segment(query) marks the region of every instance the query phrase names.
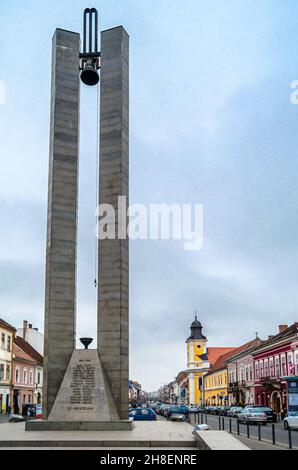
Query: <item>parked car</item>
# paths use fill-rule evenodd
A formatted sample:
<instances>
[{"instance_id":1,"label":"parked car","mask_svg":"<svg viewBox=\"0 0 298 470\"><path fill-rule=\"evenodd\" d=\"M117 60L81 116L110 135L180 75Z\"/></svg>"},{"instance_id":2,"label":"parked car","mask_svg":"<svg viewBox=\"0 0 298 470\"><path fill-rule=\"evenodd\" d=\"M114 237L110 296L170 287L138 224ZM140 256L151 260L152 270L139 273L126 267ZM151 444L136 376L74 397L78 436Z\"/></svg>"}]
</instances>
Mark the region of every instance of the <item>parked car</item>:
<instances>
[{"instance_id":1,"label":"parked car","mask_svg":"<svg viewBox=\"0 0 298 470\"><path fill-rule=\"evenodd\" d=\"M249 423L253 424L253 423L257 424L258 423L266 425L267 421L267 416L265 412L261 411L257 408L255 408L247 407L240 412L237 417L239 423L243 423L245 424Z\"/></svg>"},{"instance_id":2,"label":"parked car","mask_svg":"<svg viewBox=\"0 0 298 470\"><path fill-rule=\"evenodd\" d=\"M220 416L224 415L224 406L217 406L215 410L215 414L218 415L222 415Z\"/></svg>"},{"instance_id":3,"label":"parked car","mask_svg":"<svg viewBox=\"0 0 298 470\"><path fill-rule=\"evenodd\" d=\"M219 411L219 407L217 406L213 406L212 408L211 406L210 413L210 414L215 415L217 415Z\"/></svg>"},{"instance_id":4,"label":"parked car","mask_svg":"<svg viewBox=\"0 0 298 470\"><path fill-rule=\"evenodd\" d=\"M198 406L193 405L189 407L189 412L198 412L200 411L200 407Z\"/></svg>"},{"instance_id":5,"label":"parked car","mask_svg":"<svg viewBox=\"0 0 298 470\"><path fill-rule=\"evenodd\" d=\"M298 412L290 412L288 416L283 420L284 427L287 431L290 427L290 429L298 429Z\"/></svg>"},{"instance_id":6,"label":"parked car","mask_svg":"<svg viewBox=\"0 0 298 470\"><path fill-rule=\"evenodd\" d=\"M172 414L182 415L188 416L189 412L189 410L187 406L185 405L172 405L174 406L170 406L167 411L167 418L170 418Z\"/></svg>"},{"instance_id":7,"label":"parked car","mask_svg":"<svg viewBox=\"0 0 298 470\"><path fill-rule=\"evenodd\" d=\"M230 406L225 405L224 407L223 405L223 409L222 412L223 416L227 416L227 412L229 411L230 407Z\"/></svg>"},{"instance_id":8,"label":"parked car","mask_svg":"<svg viewBox=\"0 0 298 470\"><path fill-rule=\"evenodd\" d=\"M267 422L273 423L277 421L277 413L273 411L273 409L269 407L264 407L256 405L250 406L248 405L244 408L252 408L266 413L267 417Z\"/></svg>"},{"instance_id":9,"label":"parked car","mask_svg":"<svg viewBox=\"0 0 298 470\"><path fill-rule=\"evenodd\" d=\"M206 406L205 411L208 415L210 415L215 414L216 408L216 406Z\"/></svg>"},{"instance_id":10,"label":"parked car","mask_svg":"<svg viewBox=\"0 0 298 470\"><path fill-rule=\"evenodd\" d=\"M165 404L162 404L158 406L156 410L156 412L160 415L164 414L163 413L164 408L168 405Z\"/></svg>"},{"instance_id":11,"label":"parked car","mask_svg":"<svg viewBox=\"0 0 298 470\"><path fill-rule=\"evenodd\" d=\"M129 410L129 417L136 421L152 421L156 420L156 415L154 411L150 408L134 408Z\"/></svg>"},{"instance_id":12,"label":"parked car","mask_svg":"<svg viewBox=\"0 0 298 470\"><path fill-rule=\"evenodd\" d=\"M167 404L162 408L161 413L161 415L165 417L169 416L168 415L168 410L174 405L168 404Z\"/></svg>"},{"instance_id":13,"label":"parked car","mask_svg":"<svg viewBox=\"0 0 298 470\"><path fill-rule=\"evenodd\" d=\"M242 412L243 408L240 406L231 406L227 412L227 416L230 417L236 417Z\"/></svg>"}]
</instances>

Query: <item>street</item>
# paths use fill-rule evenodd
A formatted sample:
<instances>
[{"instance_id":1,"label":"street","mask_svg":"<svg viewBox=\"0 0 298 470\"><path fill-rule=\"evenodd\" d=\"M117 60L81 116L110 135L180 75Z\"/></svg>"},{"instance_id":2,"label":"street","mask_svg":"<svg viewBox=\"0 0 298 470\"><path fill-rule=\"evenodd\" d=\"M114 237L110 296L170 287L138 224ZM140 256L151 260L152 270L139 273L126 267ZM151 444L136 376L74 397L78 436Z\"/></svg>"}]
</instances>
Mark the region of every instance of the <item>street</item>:
<instances>
[{"instance_id":1,"label":"street","mask_svg":"<svg viewBox=\"0 0 298 470\"><path fill-rule=\"evenodd\" d=\"M232 433L237 433L237 418L221 417L213 415L204 415L204 424L207 416L207 424L213 429L219 429L219 417L221 421L221 424L224 419L224 429L229 432L229 422L231 418ZM288 435L288 431L284 430L282 421L274 424L275 432L275 440L277 444L282 444L288 447L289 441ZM261 439L268 442L272 443L272 425L273 424L269 423L265 426L260 426L261 435ZM258 439L258 425L250 425L249 428L250 438ZM293 448L298 448L298 431L293 430L291 431ZM239 427L241 435L247 436L247 426L240 423ZM194 423L194 416L192 413L191 422Z\"/></svg>"}]
</instances>

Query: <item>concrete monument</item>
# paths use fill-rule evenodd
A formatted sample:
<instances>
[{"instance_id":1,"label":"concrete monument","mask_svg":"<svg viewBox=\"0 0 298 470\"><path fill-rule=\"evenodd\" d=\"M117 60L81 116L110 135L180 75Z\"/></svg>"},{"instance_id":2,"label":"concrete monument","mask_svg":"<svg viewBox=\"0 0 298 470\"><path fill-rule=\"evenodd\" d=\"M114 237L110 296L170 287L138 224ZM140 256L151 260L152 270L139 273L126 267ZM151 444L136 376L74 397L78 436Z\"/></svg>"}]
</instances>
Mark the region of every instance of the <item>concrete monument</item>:
<instances>
[{"instance_id":1,"label":"concrete monument","mask_svg":"<svg viewBox=\"0 0 298 470\"><path fill-rule=\"evenodd\" d=\"M83 49L80 53L80 35L74 32L57 29L53 37L52 52L52 74L48 204L46 267L44 369L44 421L27 421L26 430L101 430L132 429L132 423L128 417L128 239L120 239L99 241L98 278L98 349L75 350L76 328L76 256L77 246L79 129L80 77L83 83L90 86L98 84L99 78L97 71L100 67L100 135L99 202L112 204L118 214L118 196L128 197L128 165L129 153L128 138L129 96L128 92L129 76L128 64L129 48L129 37L122 26L101 32L101 52L97 44L98 26L97 11L93 8L84 11Z\"/></svg>"}]
</instances>

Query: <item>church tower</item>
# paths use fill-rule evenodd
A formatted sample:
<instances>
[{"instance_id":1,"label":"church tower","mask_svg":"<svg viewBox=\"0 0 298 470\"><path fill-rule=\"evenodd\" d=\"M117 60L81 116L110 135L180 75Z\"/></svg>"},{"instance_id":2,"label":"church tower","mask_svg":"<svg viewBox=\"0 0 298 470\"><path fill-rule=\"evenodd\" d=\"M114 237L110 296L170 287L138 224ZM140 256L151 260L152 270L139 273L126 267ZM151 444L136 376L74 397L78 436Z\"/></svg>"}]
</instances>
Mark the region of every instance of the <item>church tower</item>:
<instances>
[{"instance_id":1,"label":"church tower","mask_svg":"<svg viewBox=\"0 0 298 470\"><path fill-rule=\"evenodd\" d=\"M189 404L194 405L198 405L202 404L202 395L203 377L210 367L207 354L207 338L203 335L202 330L203 328L201 322L197 318L197 314L195 314L195 319L191 324L190 328L191 332L190 336L186 339L187 349L187 368L189 391Z\"/></svg>"}]
</instances>

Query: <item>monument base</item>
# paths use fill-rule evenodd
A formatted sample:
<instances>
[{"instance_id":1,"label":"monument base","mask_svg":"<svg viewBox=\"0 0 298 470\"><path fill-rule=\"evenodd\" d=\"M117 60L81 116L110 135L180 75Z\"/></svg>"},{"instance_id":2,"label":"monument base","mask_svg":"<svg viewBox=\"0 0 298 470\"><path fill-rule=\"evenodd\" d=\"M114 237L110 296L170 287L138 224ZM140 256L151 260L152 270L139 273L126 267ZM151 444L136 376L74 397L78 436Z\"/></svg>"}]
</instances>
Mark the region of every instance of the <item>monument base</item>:
<instances>
[{"instance_id":1,"label":"monument base","mask_svg":"<svg viewBox=\"0 0 298 470\"><path fill-rule=\"evenodd\" d=\"M77 421L73 421L63 422L59 421L37 420L33 420L25 422L25 430L28 431L123 431L133 430L133 420L102 421L98 422L92 421L81 422Z\"/></svg>"}]
</instances>

